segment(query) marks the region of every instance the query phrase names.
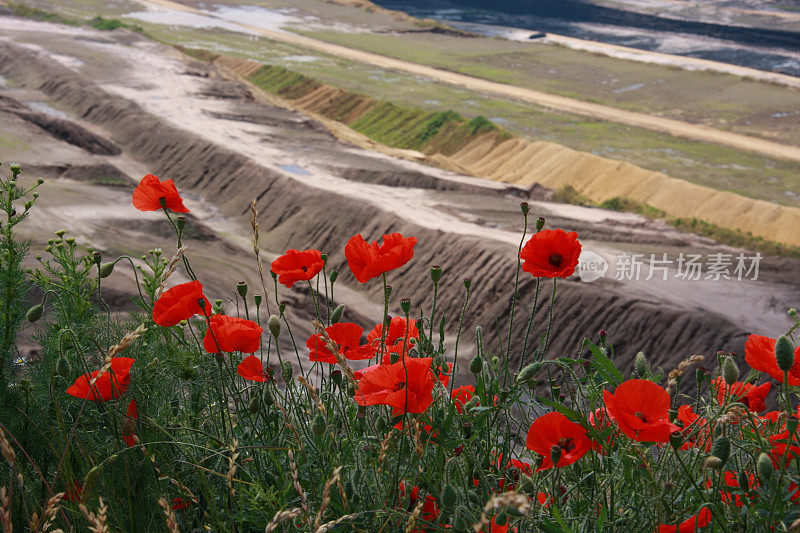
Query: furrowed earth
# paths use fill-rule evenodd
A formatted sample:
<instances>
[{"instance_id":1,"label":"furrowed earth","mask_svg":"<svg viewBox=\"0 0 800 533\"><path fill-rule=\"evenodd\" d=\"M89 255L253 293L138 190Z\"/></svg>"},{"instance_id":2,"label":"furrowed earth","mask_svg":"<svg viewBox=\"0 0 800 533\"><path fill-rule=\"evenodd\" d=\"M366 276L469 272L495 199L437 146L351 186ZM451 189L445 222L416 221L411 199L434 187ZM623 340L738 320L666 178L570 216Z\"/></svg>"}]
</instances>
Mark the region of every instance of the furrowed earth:
<instances>
[{"instance_id":1,"label":"furrowed earth","mask_svg":"<svg viewBox=\"0 0 800 533\"><path fill-rule=\"evenodd\" d=\"M531 222L544 215L548 227L577 231L585 249L598 253L610 263L605 277L587 284L574 277L559 284L551 342L553 354L578 354L581 340L605 328L624 368L641 349L656 364L669 367L691 354L730 350L741 352L747 332L779 336L790 323L785 311L799 300L800 261L787 258L762 257L758 280L680 280L672 264L666 279L615 280L616 258L623 253L663 256L754 253L725 246L640 215L548 202L554 192L544 187L489 181L422 164L376 144L371 151L333 135L323 119L294 109L290 103L235 79L214 64L199 61L124 28L112 33L0 16L0 160L21 162L26 180L44 177L40 200L23 230L34 241L30 267L56 229L64 228L82 244L97 248L106 260L127 253L136 264L148 249L160 247L167 258L175 252L171 229L160 213L140 213L131 206L130 193L146 172L173 179L190 207L188 252L209 297L234 301L235 281L246 280L253 291L262 287L251 243L249 203L256 201L268 297L274 312L275 300L268 262L289 248L317 248L330 254L329 266L340 270L335 301L346 304L345 318L369 328L381 318L382 290L378 281L362 286L349 274L343 254L344 243L357 232L370 241L395 230L419 239L411 265L390 275L394 302L409 296L413 306L429 309L430 265L444 266L439 305L451 318L460 312L464 296L463 277L472 277L472 296L464 326L469 341L477 325L493 331L496 318L508 315L509 301L497 298L512 287L522 226L519 202L531 202ZM117 311L128 312L135 287L131 266L121 261L105 283L105 294ZM287 302L299 344L312 332L304 286L293 291L280 287L277 299ZM523 273L519 288L523 303L516 326L522 332L535 289L534 279ZM546 310L552 284L543 282L538 305ZM542 311L533 327L537 336L544 332L548 320ZM469 358L470 342L463 343L459 353Z\"/></svg>"}]
</instances>

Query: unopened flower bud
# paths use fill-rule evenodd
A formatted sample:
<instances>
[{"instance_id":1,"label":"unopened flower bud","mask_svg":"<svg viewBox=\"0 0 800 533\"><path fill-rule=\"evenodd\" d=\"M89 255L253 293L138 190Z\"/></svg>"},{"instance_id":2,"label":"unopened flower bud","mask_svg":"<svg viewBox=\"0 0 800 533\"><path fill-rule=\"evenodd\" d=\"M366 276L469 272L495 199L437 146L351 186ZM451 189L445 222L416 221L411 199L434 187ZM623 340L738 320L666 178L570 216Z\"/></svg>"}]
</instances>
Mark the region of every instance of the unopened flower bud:
<instances>
[{"instance_id":1,"label":"unopened flower bud","mask_svg":"<svg viewBox=\"0 0 800 533\"><path fill-rule=\"evenodd\" d=\"M469 367L470 372L474 374L480 374L483 368L483 360L480 355L476 355L470 362Z\"/></svg>"},{"instance_id":2,"label":"unopened flower bud","mask_svg":"<svg viewBox=\"0 0 800 533\"><path fill-rule=\"evenodd\" d=\"M739 486L745 493L750 489L749 477L745 471L741 470L738 475L738 480Z\"/></svg>"},{"instance_id":3,"label":"unopened flower bud","mask_svg":"<svg viewBox=\"0 0 800 533\"><path fill-rule=\"evenodd\" d=\"M717 457L721 460L724 465L727 461L730 456L730 441L726 436L721 436L715 440L712 446L712 455Z\"/></svg>"},{"instance_id":4,"label":"unopened flower bud","mask_svg":"<svg viewBox=\"0 0 800 533\"><path fill-rule=\"evenodd\" d=\"M775 351L778 366L781 371L790 371L794 364L794 356L792 342L785 336L779 336L776 342Z\"/></svg>"},{"instance_id":5,"label":"unopened flower bud","mask_svg":"<svg viewBox=\"0 0 800 533\"><path fill-rule=\"evenodd\" d=\"M562 447L557 445L552 445L550 455L554 466L557 467L559 462L562 455Z\"/></svg>"},{"instance_id":6,"label":"unopened flower bud","mask_svg":"<svg viewBox=\"0 0 800 533\"><path fill-rule=\"evenodd\" d=\"M545 219L544 217L540 217L537 219L536 226L536 230L539 231L544 227L545 223Z\"/></svg>"},{"instance_id":7,"label":"unopened flower bud","mask_svg":"<svg viewBox=\"0 0 800 533\"><path fill-rule=\"evenodd\" d=\"M268 320L268 328L270 332L276 339L280 336L281 326L279 317L275 315L271 315Z\"/></svg>"},{"instance_id":8,"label":"unopened flower bud","mask_svg":"<svg viewBox=\"0 0 800 533\"><path fill-rule=\"evenodd\" d=\"M527 215L530 210L530 206L528 202L521 202L520 204L520 208L523 215Z\"/></svg>"},{"instance_id":9,"label":"unopened flower bud","mask_svg":"<svg viewBox=\"0 0 800 533\"><path fill-rule=\"evenodd\" d=\"M260 404L258 396L254 396L251 400L248 407L250 413L254 415L257 414L260 408Z\"/></svg>"},{"instance_id":10,"label":"unopened flower bud","mask_svg":"<svg viewBox=\"0 0 800 533\"><path fill-rule=\"evenodd\" d=\"M331 283L331 284L335 283L338 278L338 270L334 270L331 270L329 274L329 279Z\"/></svg>"},{"instance_id":11,"label":"unopened flower bud","mask_svg":"<svg viewBox=\"0 0 800 533\"><path fill-rule=\"evenodd\" d=\"M705 459L704 466L705 468L713 470L720 470L724 464L721 459L715 456L710 456Z\"/></svg>"},{"instance_id":12,"label":"unopened flower bud","mask_svg":"<svg viewBox=\"0 0 800 533\"><path fill-rule=\"evenodd\" d=\"M109 276L113 271L115 266L115 262L107 262L99 266L99 274L101 278L105 278Z\"/></svg>"},{"instance_id":13,"label":"unopened flower bud","mask_svg":"<svg viewBox=\"0 0 800 533\"><path fill-rule=\"evenodd\" d=\"M458 495L454 487L450 484L446 484L443 489L440 496L440 501L445 509L450 510L454 508L458 501Z\"/></svg>"},{"instance_id":14,"label":"unopened flower bud","mask_svg":"<svg viewBox=\"0 0 800 533\"><path fill-rule=\"evenodd\" d=\"M645 376L647 372L648 368L648 362L646 356L641 351L636 354L635 359L635 370L638 376L641 378Z\"/></svg>"},{"instance_id":15,"label":"unopened flower bud","mask_svg":"<svg viewBox=\"0 0 800 533\"><path fill-rule=\"evenodd\" d=\"M330 320L332 324L338 323L341 319L344 309L345 311L345 305L343 304L339 304L333 311L331 315L331 319Z\"/></svg>"},{"instance_id":16,"label":"unopened flower bud","mask_svg":"<svg viewBox=\"0 0 800 533\"><path fill-rule=\"evenodd\" d=\"M430 268L430 275L432 280L434 284L438 284L441 278L442 274L442 267L439 265L435 265Z\"/></svg>"},{"instance_id":17,"label":"unopened flower bud","mask_svg":"<svg viewBox=\"0 0 800 533\"><path fill-rule=\"evenodd\" d=\"M312 433L318 436L323 435L327 428L327 424L322 414L318 413L314 419L312 423Z\"/></svg>"},{"instance_id":18,"label":"unopened flower bud","mask_svg":"<svg viewBox=\"0 0 800 533\"><path fill-rule=\"evenodd\" d=\"M71 365L66 357L61 356L57 361L56 366L56 373L63 378L67 378L71 374L72 370Z\"/></svg>"},{"instance_id":19,"label":"unopened flower bud","mask_svg":"<svg viewBox=\"0 0 800 533\"><path fill-rule=\"evenodd\" d=\"M736 363L732 357L727 357L724 362L722 368L722 376L729 387L734 384L738 379L740 374L739 369Z\"/></svg>"},{"instance_id":20,"label":"unopened flower bud","mask_svg":"<svg viewBox=\"0 0 800 533\"><path fill-rule=\"evenodd\" d=\"M761 453L758 458L756 468L759 478L765 481L771 478L774 472L774 467L771 459L769 455L765 453Z\"/></svg>"},{"instance_id":21,"label":"unopened flower bud","mask_svg":"<svg viewBox=\"0 0 800 533\"><path fill-rule=\"evenodd\" d=\"M281 366L282 368L282 374L285 382L288 383L292 380L293 374L293 368L290 362L284 361Z\"/></svg>"},{"instance_id":22,"label":"unopened flower bud","mask_svg":"<svg viewBox=\"0 0 800 533\"><path fill-rule=\"evenodd\" d=\"M402 312L403 310L404 314L408 315L410 311L411 300L408 298L404 298L400 301Z\"/></svg>"},{"instance_id":23,"label":"unopened flower bud","mask_svg":"<svg viewBox=\"0 0 800 533\"><path fill-rule=\"evenodd\" d=\"M30 308L26 314L27 321L32 323L38 321L42 317L43 311L43 304L36 304Z\"/></svg>"},{"instance_id":24,"label":"unopened flower bud","mask_svg":"<svg viewBox=\"0 0 800 533\"><path fill-rule=\"evenodd\" d=\"M535 362L528 365L521 370L517 377L517 383L522 383L527 382L535 378L536 374L538 373L541 368L541 363Z\"/></svg>"},{"instance_id":25,"label":"unopened flower bud","mask_svg":"<svg viewBox=\"0 0 800 533\"><path fill-rule=\"evenodd\" d=\"M248 287L247 283L244 281L240 281L239 283L238 281L236 288L239 295L244 299L247 295Z\"/></svg>"}]
</instances>

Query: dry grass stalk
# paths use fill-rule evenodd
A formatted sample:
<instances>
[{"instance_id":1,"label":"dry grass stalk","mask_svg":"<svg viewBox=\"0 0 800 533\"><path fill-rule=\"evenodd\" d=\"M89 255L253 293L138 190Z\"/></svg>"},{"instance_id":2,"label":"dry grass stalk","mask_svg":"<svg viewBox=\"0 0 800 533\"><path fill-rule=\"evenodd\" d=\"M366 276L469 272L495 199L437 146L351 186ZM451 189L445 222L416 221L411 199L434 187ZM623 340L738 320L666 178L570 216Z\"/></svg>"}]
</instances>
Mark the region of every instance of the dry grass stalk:
<instances>
[{"instance_id":1,"label":"dry grass stalk","mask_svg":"<svg viewBox=\"0 0 800 533\"><path fill-rule=\"evenodd\" d=\"M288 450L290 468L294 487L300 496L301 500L301 507L306 517L310 529L314 529L309 512L309 506L307 496L299 481L299 475L292 450Z\"/></svg>"},{"instance_id":2,"label":"dry grass stalk","mask_svg":"<svg viewBox=\"0 0 800 533\"><path fill-rule=\"evenodd\" d=\"M4 486L0 488L0 524L2 524L3 529L3 533L12 533L13 527L11 520L11 492Z\"/></svg>"},{"instance_id":3,"label":"dry grass stalk","mask_svg":"<svg viewBox=\"0 0 800 533\"><path fill-rule=\"evenodd\" d=\"M251 216L251 227L253 231L252 243L253 245L253 250L257 260L257 265L262 288L264 292L264 296L267 301L267 308L269 311L268 294L263 270L263 266L259 248L259 234L258 213L256 205L256 199L253 199L250 206Z\"/></svg>"},{"instance_id":4,"label":"dry grass stalk","mask_svg":"<svg viewBox=\"0 0 800 533\"><path fill-rule=\"evenodd\" d=\"M176 515L174 513L166 499L163 497L159 497L158 503L162 508L164 512L167 527L170 533L180 533L180 529L178 528Z\"/></svg>"},{"instance_id":5,"label":"dry grass stalk","mask_svg":"<svg viewBox=\"0 0 800 533\"><path fill-rule=\"evenodd\" d=\"M96 376L90 381L90 388L94 386L98 379L110 369L111 365L111 360L119 353L126 349L139 337L147 331L147 328L143 323L133 331L127 334L115 345L111 347L105 357L103 365Z\"/></svg>"},{"instance_id":6,"label":"dry grass stalk","mask_svg":"<svg viewBox=\"0 0 800 533\"><path fill-rule=\"evenodd\" d=\"M84 516L89 522L90 524L88 528L92 533L111 533L106 523L107 519L107 506L105 506L101 496L99 499L99 506L96 513L89 511L83 503L79 504L79 509Z\"/></svg>"},{"instance_id":7,"label":"dry grass stalk","mask_svg":"<svg viewBox=\"0 0 800 533\"><path fill-rule=\"evenodd\" d=\"M312 385L308 383L306 379L302 376L298 376L297 381L306 388L310 396L324 416L327 416L326 408Z\"/></svg>"},{"instance_id":8,"label":"dry grass stalk","mask_svg":"<svg viewBox=\"0 0 800 533\"><path fill-rule=\"evenodd\" d=\"M730 406L727 410L727 412L718 419L718 422L736 425L742 422L747 416L747 411L745 407L741 404L737 403Z\"/></svg>"},{"instance_id":9,"label":"dry grass stalk","mask_svg":"<svg viewBox=\"0 0 800 533\"><path fill-rule=\"evenodd\" d=\"M342 516L335 520L326 523L320 526L314 533L325 533L344 521L351 520L356 517L361 513L355 513Z\"/></svg>"},{"instance_id":10,"label":"dry grass stalk","mask_svg":"<svg viewBox=\"0 0 800 533\"><path fill-rule=\"evenodd\" d=\"M410 533L414 528L417 519L421 513L424 503L425 499L421 497L417 502L409 518L405 527L405 533Z\"/></svg>"},{"instance_id":11,"label":"dry grass stalk","mask_svg":"<svg viewBox=\"0 0 800 533\"><path fill-rule=\"evenodd\" d=\"M527 514L531 507L530 501L526 496L514 491L508 491L493 497L485 504L480 521L473 526L474 533L479 533L485 525L489 523L488 513L495 509L511 507L515 509L520 514Z\"/></svg>"},{"instance_id":12,"label":"dry grass stalk","mask_svg":"<svg viewBox=\"0 0 800 533\"><path fill-rule=\"evenodd\" d=\"M61 500L64 498L65 493L61 492L54 495L48 500L42 515L40 519L35 512L31 520L31 531L39 533L47 532L50 528L55 517L59 510Z\"/></svg>"},{"instance_id":13,"label":"dry grass stalk","mask_svg":"<svg viewBox=\"0 0 800 533\"><path fill-rule=\"evenodd\" d=\"M155 294L156 301L159 298L166 288L166 283L169 277L175 272L178 263L183 256L187 248L187 245L182 245L176 252L169 262L162 275L161 282Z\"/></svg>"},{"instance_id":14,"label":"dry grass stalk","mask_svg":"<svg viewBox=\"0 0 800 533\"><path fill-rule=\"evenodd\" d=\"M336 356L337 362L342 368L351 384L355 387L356 385L356 381L354 371L347 363L346 359L340 352L340 347L336 342L332 340L326 331L324 325L319 321L315 319L312 322L317 332L322 338L325 343L328 350Z\"/></svg>"},{"instance_id":15,"label":"dry grass stalk","mask_svg":"<svg viewBox=\"0 0 800 533\"><path fill-rule=\"evenodd\" d=\"M330 502L331 498L330 494L332 485L340 480L340 473L342 469L342 466L337 466L333 471L332 477L326 481L323 491L323 500L314 522L314 528L318 530L320 527L320 523L324 512Z\"/></svg>"},{"instance_id":16,"label":"dry grass stalk","mask_svg":"<svg viewBox=\"0 0 800 533\"><path fill-rule=\"evenodd\" d=\"M389 431L386 437L381 443L380 448L378 459L378 472L381 472L382 465L386 458L388 451L390 441L393 436L395 432L394 428Z\"/></svg>"},{"instance_id":17,"label":"dry grass stalk","mask_svg":"<svg viewBox=\"0 0 800 533\"><path fill-rule=\"evenodd\" d=\"M234 438L232 445L230 446L231 454L229 461L229 467L228 472L226 477L230 496L232 502L235 494L235 490L233 484L234 476L237 469L236 461L239 455L239 453L235 450L238 445L238 441Z\"/></svg>"},{"instance_id":18,"label":"dry grass stalk","mask_svg":"<svg viewBox=\"0 0 800 533\"><path fill-rule=\"evenodd\" d=\"M676 387L678 379L686 373L691 366L703 360L705 355L691 355L689 358L682 360L675 369L671 370L668 376L668 381L665 389L669 394Z\"/></svg>"},{"instance_id":19,"label":"dry grass stalk","mask_svg":"<svg viewBox=\"0 0 800 533\"><path fill-rule=\"evenodd\" d=\"M294 518L300 515L304 511L300 508L295 508L288 511L280 511L274 515L273 519L267 525L265 529L265 533L270 533L276 529L279 524L283 522Z\"/></svg>"},{"instance_id":20,"label":"dry grass stalk","mask_svg":"<svg viewBox=\"0 0 800 533\"><path fill-rule=\"evenodd\" d=\"M6 437L4 431L0 428L0 451L6 460L12 468L12 469L16 467L16 456L14 451L10 443Z\"/></svg>"}]
</instances>

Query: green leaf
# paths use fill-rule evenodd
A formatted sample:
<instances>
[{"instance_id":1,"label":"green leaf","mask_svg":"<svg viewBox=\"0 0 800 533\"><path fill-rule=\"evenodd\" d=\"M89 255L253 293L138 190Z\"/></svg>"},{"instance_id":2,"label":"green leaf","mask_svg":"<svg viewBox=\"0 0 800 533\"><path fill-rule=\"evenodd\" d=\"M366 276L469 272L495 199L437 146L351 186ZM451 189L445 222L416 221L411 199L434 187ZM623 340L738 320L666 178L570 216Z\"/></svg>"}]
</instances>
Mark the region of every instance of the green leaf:
<instances>
[{"instance_id":1,"label":"green leaf","mask_svg":"<svg viewBox=\"0 0 800 533\"><path fill-rule=\"evenodd\" d=\"M624 376L614 365L610 358L606 354L604 350L597 346L587 339L586 344L589 348L593 356L591 363L596 372L606 381L615 386L618 385L624 381Z\"/></svg>"},{"instance_id":2,"label":"green leaf","mask_svg":"<svg viewBox=\"0 0 800 533\"><path fill-rule=\"evenodd\" d=\"M567 407L562 404L543 397L537 397L537 400L563 414L570 420L578 423L584 426L587 424L585 417L579 412L573 409Z\"/></svg>"}]
</instances>

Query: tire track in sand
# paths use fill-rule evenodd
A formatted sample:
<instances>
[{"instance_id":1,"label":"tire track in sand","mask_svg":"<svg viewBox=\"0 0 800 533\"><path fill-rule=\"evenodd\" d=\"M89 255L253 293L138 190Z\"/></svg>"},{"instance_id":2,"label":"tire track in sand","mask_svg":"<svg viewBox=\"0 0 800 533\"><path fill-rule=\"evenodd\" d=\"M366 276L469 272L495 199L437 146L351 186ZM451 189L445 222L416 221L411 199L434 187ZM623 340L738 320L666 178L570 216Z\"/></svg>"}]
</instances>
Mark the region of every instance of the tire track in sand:
<instances>
[{"instance_id":1,"label":"tire track in sand","mask_svg":"<svg viewBox=\"0 0 800 533\"><path fill-rule=\"evenodd\" d=\"M800 147L778 143L755 137L729 132L706 126L592 103L525 88L500 83L342 46L285 31L277 31L215 17L212 13L203 11L169 0L138 0L141 4L161 7L225 20L226 24L234 24L249 32L261 35L269 39L314 50L353 61L430 78L437 81L478 91L516 99L547 108L660 132L692 140L724 145L770 157L793 161L800 163Z\"/></svg>"}]
</instances>

